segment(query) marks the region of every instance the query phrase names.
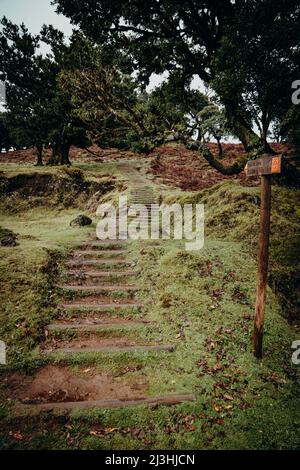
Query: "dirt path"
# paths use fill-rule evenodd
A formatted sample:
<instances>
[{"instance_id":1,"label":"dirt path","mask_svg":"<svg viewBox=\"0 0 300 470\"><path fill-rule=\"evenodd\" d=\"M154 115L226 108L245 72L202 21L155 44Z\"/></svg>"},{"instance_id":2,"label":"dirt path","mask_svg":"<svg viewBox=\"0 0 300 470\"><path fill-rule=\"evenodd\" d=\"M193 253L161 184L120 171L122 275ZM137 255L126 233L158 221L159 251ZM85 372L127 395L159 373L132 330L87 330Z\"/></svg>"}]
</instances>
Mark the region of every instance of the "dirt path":
<instances>
[{"instance_id":1,"label":"dirt path","mask_svg":"<svg viewBox=\"0 0 300 470\"><path fill-rule=\"evenodd\" d=\"M58 317L46 329L46 342L40 346L40 354L49 357L51 361L62 357L67 364L71 358L85 357L84 367L80 367L77 371L73 371L66 366L52 365L44 367L33 376L23 381L21 387L16 387L15 397L19 408L26 412L52 410L58 409L63 410L133 406L143 404L166 404L171 405L186 401L194 400L194 396L177 394L151 397L147 395L148 384L147 379L132 381L97 372L93 367L93 357L103 354L103 362L108 355L112 361L120 354L126 354L125 368L130 369L132 365L132 354L149 351L159 356L161 350L172 354L175 348L173 344L164 343L162 339L151 341L139 331L156 327L145 314L142 303L139 299L139 275L136 268L137 260L128 259L128 241L103 241L95 239L84 243L73 252L71 257L66 263L62 281L58 287L61 297ZM139 173L134 162L120 164L121 171L130 188L129 202L149 205L158 201L148 179Z\"/></svg>"}]
</instances>

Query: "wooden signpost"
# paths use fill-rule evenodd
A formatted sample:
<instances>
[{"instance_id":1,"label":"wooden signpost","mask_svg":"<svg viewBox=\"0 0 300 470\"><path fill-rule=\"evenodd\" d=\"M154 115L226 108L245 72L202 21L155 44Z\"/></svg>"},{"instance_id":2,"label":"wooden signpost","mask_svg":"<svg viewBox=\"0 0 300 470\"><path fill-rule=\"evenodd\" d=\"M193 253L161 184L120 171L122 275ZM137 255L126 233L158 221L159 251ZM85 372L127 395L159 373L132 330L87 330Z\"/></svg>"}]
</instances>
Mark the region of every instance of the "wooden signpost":
<instances>
[{"instance_id":1,"label":"wooden signpost","mask_svg":"<svg viewBox=\"0 0 300 470\"><path fill-rule=\"evenodd\" d=\"M268 269L269 242L270 228L271 198L271 179L273 174L279 174L282 172L283 160L281 156L267 156L256 160L250 161L246 164L245 171L247 176L261 176L261 200L260 223L259 245L258 256L258 269L257 282L256 299L254 321L253 344L253 353L258 358L262 358L263 348L264 320L265 303Z\"/></svg>"}]
</instances>

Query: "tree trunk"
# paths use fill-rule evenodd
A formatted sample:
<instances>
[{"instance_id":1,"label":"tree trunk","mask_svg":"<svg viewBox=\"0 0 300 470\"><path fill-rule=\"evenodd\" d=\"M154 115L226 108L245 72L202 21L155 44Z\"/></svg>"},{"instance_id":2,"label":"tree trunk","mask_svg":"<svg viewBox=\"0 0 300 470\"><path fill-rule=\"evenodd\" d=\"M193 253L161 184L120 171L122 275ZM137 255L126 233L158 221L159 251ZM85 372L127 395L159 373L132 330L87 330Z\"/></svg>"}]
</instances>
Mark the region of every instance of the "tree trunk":
<instances>
[{"instance_id":1,"label":"tree trunk","mask_svg":"<svg viewBox=\"0 0 300 470\"><path fill-rule=\"evenodd\" d=\"M216 137L217 142L218 146L219 157L222 158L224 155L222 145L221 146L220 138Z\"/></svg>"},{"instance_id":2,"label":"tree trunk","mask_svg":"<svg viewBox=\"0 0 300 470\"><path fill-rule=\"evenodd\" d=\"M249 158L253 159L257 156L261 155L265 153L271 154L275 154L275 153L270 146L267 141L268 123L263 124L263 135L260 137L256 134L246 120L240 115L239 111L232 106L225 103L226 114L230 127L235 135L237 136L242 143L247 154L249 154Z\"/></svg>"},{"instance_id":3,"label":"tree trunk","mask_svg":"<svg viewBox=\"0 0 300 470\"><path fill-rule=\"evenodd\" d=\"M55 143L52 147L52 153L47 163L47 165L58 165L61 159L61 153L60 144Z\"/></svg>"},{"instance_id":4,"label":"tree trunk","mask_svg":"<svg viewBox=\"0 0 300 470\"><path fill-rule=\"evenodd\" d=\"M43 145L37 145L37 159L36 166L43 166Z\"/></svg>"},{"instance_id":5,"label":"tree trunk","mask_svg":"<svg viewBox=\"0 0 300 470\"><path fill-rule=\"evenodd\" d=\"M276 151L275 153L273 149L272 149L267 141L267 129L265 129L263 130L262 139L262 143L264 151L264 153L269 153L267 154L275 155Z\"/></svg>"},{"instance_id":6,"label":"tree trunk","mask_svg":"<svg viewBox=\"0 0 300 470\"><path fill-rule=\"evenodd\" d=\"M264 153L264 151L261 138L254 132L251 126L244 118L240 113L236 106L231 103L224 103L226 112L226 116L230 127L233 132L239 139L243 145L246 152L249 153Z\"/></svg>"},{"instance_id":7,"label":"tree trunk","mask_svg":"<svg viewBox=\"0 0 300 470\"><path fill-rule=\"evenodd\" d=\"M198 128L197 131L197 140L200 141L201 141L203 137L202 134L202 130Z\"/></svg>"},{"instance_id":8,"label":"tree trunk","mask_svg":"<svg viewBox=\"0 0 300 470\"><path fill-rule=\"evenodd\" d=\"M61 147L61 165L71 165L71 163L69 159L69 155L70 147L72 147L68 144L62 144Z\"/></svg>"}]
</instances>

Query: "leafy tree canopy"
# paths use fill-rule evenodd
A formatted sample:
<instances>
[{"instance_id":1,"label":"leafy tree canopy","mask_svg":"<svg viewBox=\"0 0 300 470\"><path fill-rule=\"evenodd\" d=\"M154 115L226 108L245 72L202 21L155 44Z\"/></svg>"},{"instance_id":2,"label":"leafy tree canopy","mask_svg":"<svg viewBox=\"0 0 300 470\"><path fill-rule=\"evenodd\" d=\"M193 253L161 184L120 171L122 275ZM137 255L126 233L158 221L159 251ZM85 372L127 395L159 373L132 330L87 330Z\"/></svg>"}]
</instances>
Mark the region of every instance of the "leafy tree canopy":
<instances>
[{"instance_id":1,"label":"leafy tree canopy","mask_svg":"<svg viewBox=\"0 0 300 470\"><path fill-rule=\"evenodd\" d=\"M150 0L146 2L138 0L84 0L80 2L69 0L54 0L58 11L64 14L90 38L101 45L111 53L115 50L126 58L129 69L138 71L140 80L147 84L152 73L179 72L187 81L196 74L214 90L220 103L224 108L226 117L232 133L238 137L252 158L262 153L271 151L267 141L270 125L277 119L283 119L290 106L291 82L299 77L300 51L299 40L300 2L296 0L212 0L208 1L190 0ZM214 162L210 155L210 164ZM259 133L255 132L258 127Z\"/></svg>"}]
</instances>

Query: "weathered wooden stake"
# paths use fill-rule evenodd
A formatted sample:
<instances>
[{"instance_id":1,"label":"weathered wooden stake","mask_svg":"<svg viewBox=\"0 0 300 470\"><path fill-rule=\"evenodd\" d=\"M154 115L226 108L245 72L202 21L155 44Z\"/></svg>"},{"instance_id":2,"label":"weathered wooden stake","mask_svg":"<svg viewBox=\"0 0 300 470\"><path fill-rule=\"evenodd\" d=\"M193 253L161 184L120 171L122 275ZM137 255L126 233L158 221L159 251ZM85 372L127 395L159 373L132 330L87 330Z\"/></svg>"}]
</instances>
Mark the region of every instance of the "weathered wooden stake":
<instances>
[{"instance_id":1,"label":"weathered wooden stake","mask_svg":"<svg viewBox=\"0 0 300 470\"><path fill-rule=\"evenodd\" d=\"M260 224L259 244L258 263L258 272L257 283L256 300L254 322L253 345L253 350L254 354L257 358L261 358L263 353L264 316L266 291L268 270L269 245L270 225L271 197L271 175L263 175L261 178L261 201Z\"/></svg>"},{"instance_id":2,"label":"weathered wooden stake","mask_svg":"<svg viewBox=\"0 0 300 470\"><path fill-rule=\"evenodd\" d=\"M258 159L248 161L245 169L246 177L254 177L261 176L261 201L260 224L259 244L258 263L257 290L254 321L253 346L254 355L258 358L262 357L263 350L264 316L266 292L268 269L269 242L270 230L271 193L271 179L273 174L279 174L283 172L285 168L284 158L280 155L272 156L268 155Z\"/></svg>"}]
</instances>

